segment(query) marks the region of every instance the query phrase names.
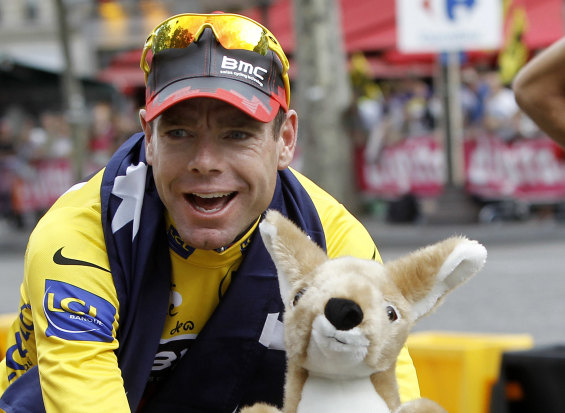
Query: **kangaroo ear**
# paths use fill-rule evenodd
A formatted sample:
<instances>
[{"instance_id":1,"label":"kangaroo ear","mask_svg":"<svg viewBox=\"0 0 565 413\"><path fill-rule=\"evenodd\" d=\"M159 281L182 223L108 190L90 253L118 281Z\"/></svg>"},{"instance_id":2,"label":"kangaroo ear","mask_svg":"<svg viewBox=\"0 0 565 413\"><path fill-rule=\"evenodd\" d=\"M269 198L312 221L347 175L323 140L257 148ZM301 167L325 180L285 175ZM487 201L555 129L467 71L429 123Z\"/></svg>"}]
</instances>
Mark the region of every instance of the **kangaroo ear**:
<instances>
[{"instance_id":1,"label":"kangaroo ear","mask_svg":"<svg viewBox=\"0 0 565 413\"><path fill-rule=\"evenodd\" d=\"M487 252L484 246L475 241L460 237L453 237L443 241L414 252L409 255L386 264L387 269L404 296L412 305L414 321L431 312L446 294L472 277L482 268L486 260Z\"/></svg>"},{"instance_id":2,"label":"kangaroo ear","mask_svg":"<svg viewBox=\"0 0 565 413\"><path fill-rule=\"evenodd\" d=\"M291 221L275 210L269 210L264 220L260 223L259 228L263 241L277 268L281 296L285 306L289 301L289 296L297 282L304 278L318 266L328 259L324 251Z\"/></svg>"}]
</instances>

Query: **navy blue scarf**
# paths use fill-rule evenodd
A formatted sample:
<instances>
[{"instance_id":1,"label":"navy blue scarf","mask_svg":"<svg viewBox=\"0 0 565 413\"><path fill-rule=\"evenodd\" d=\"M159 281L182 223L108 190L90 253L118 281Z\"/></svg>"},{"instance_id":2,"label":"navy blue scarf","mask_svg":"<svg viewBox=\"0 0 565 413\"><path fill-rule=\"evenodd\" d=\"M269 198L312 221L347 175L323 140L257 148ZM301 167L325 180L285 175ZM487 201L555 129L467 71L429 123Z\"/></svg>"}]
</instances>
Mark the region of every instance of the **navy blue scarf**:
<instances>
[{"instance_id":1,"label":"navy blue scarf","mask_svg":"<svg viewBox=\"0 0 565 413\"><path fill-rule=\"evenodd\" d=\"M106 167L101 186L101 200L102 222L108 256L119 302L119 322L118 339L120 344L117 355L130 405L134 411L143 391L143 387L134 380L127 380L128 377L148 377L158 345L167 312L159 310L158 306L168 302L170 265L168 249L164 228L164 207L157 193L152 176L152 171L145 160L144 135L140 133L133 136L118 149Z\"/></svg>"}]
</instances>

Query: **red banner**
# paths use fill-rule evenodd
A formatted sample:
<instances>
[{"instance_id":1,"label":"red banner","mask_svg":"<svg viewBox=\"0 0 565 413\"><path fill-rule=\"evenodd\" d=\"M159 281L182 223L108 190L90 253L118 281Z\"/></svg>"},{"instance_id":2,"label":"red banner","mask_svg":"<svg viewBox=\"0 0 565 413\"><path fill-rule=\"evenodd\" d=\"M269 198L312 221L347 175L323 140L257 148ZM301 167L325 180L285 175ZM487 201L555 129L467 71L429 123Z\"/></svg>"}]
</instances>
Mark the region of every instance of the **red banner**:
<instances>
[{"instance_id":1,"label":"red banner","mask_svg":"<svg viewBox=\"0 0 565 413\"><path fill-rule=\"evenodd\" d=\"M541 202L552 202L565 199L565 160L558 155L558 146L548 138L524 139L508 143L494 137L485 135L466 140L464 146L466 189L468 193L490 200L513 199ZM362 150L356 155L357 173L359 186L362 192L379 197L393 199L409 193L422 197L438 196L446 183L445 155L442 147L433 136L412 137L396 144L383 148L376 162L366 162Z\"/></svg>"},{"instance_id":2,"label":"red banner","mask_svg":"<svg viewBox=\"0 0 565 413\"><path fill-rule=\"evenodd\" d=\"M524 139L508 143L496 138L485 136L481 136L465 142L466 176L466 187L468 192L488 199L519 199L528 201L549 202L565 199L565 162L557 156L557 145L548 138Z\"/></svg>"},{"instance_id":3,"label":"red banner","mask_svg":"<svg viewBox=\"0 0 565 413\"><path fill-rule=\"evenodd\" d=\"M407 139L392 145L384 146L375 162L366 162L363 151L359 152L356 161L359 185L362 192L384 198L396 198L409 193L423 197L436 196L442 191L445 180L445 161L442 148L434 136L420 136Z\"/></svg>"}]
</instances>

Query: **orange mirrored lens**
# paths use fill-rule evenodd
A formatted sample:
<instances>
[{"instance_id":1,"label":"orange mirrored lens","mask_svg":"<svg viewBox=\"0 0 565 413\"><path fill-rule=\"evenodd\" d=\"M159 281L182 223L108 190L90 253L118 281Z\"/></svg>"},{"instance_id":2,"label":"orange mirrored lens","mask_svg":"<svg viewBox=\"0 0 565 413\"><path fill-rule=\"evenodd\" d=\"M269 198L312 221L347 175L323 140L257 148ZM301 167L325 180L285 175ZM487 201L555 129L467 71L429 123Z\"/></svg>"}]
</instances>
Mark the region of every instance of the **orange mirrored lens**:
<instances>
[{"instance_id":1,"label":"orange mirrored lens","mask_svg":"<svg viewBox=\"0 0 565 413\"><path fill-rule=\"evenodd\" d=\"M154 53L171 48L182 48L186 47L196 39L205 27L209 27L213 30L218 41L227 49L243 49L253 51L265 55L268 53L269 47L266 31L258 25L251 21L245 20L238 16L220 15L213 15L211 16L179 16L171 19L161 24L155 32L155 36L153 40L152 49Z\"/></svg>"}]
</instances>

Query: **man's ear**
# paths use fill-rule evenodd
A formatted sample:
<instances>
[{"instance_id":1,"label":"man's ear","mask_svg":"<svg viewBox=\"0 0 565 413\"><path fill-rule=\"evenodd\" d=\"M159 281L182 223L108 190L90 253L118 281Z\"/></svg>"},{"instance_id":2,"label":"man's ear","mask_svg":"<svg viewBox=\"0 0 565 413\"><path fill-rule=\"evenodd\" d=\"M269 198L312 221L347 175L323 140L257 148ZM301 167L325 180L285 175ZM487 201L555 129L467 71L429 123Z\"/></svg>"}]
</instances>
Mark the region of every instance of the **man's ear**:
<instances>
[{"instance_id":1,"label":"man's ear","mask_svg":"<svg viewBox=\"0 0 565 413\"><path fill-rule=\"evenodd\" d=\"M151 165L153 160L152 135L153 131L152 130L152 124L146 120L146 109L140 109L139 114L140 122L145 135L145 144L146 158L149 165Z\"/></svg>"},{"instance_id":2,"label":"man's ear","mask_svg":"<svg viewBox=\"0 0 565 413\"><path fill-rule=\"evenodd\" d=\"M280 143L281 147L279 152L278 169L282 170L288 167L291 163L293 159L296 146L297 137L298 119L297 113L293 110L289 110L286 115L286 118L281 127L279 134Z\"/></svg>"}]
</instances>

